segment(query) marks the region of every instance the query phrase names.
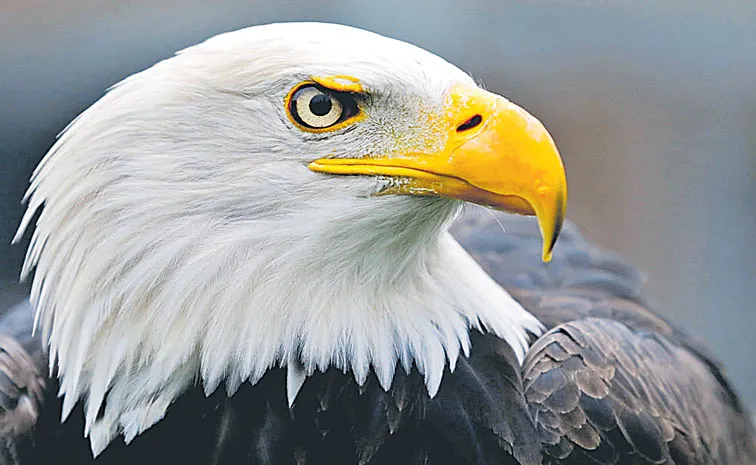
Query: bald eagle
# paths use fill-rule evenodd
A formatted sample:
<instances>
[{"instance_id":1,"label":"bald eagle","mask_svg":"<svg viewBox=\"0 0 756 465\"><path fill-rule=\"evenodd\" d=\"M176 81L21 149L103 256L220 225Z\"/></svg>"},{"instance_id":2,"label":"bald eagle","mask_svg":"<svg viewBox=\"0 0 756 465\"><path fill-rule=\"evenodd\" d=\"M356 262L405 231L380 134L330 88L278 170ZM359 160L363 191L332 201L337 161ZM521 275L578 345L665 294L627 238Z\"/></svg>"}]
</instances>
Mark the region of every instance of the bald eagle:
<instances>
[{"instance_id":1,"label":"bald eagle","mask_svg":"<svg viewBox=\"0 0 756 465\"><path fill-rule=\"evenodd\" d=\"M516 105L477 86L470 76L430 52L365 31L331 24L291 23L254 27L213 37L119 83L67 127L32 176L26 212L16 239L34 229L22 275L34 274L30 299L5 309L0 322L0 427L3 464L143 464L739 464L756 463L751 421L716 363L703 350L644 305L637 271L589 244L567 223L552 263L551 251L562 229L566 205L566 176L556 146L540 122ZM460 245L449 229L464 202L537 217L538 229L522 217L477 218L455 226Z\"/></svg>"}]
</instances>

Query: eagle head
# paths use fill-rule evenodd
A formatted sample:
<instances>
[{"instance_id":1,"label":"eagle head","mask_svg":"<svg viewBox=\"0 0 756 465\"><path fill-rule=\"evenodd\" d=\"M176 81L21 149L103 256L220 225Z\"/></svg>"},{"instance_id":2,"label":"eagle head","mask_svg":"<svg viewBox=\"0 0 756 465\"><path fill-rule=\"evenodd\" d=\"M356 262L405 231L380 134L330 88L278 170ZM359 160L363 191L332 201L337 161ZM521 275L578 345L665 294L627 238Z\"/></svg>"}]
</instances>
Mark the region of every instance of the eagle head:
<instances>
[{"instance_id":1,"label":"eagle head","mask_svg":"<svg viewBox=\"0 0 756 465\"><path fill-rule=\"evenodd\" d=\"M330 24L292 23L253 27L213 37L120 82L68 126L33 174L19 237L39 211L23 273L36 269L32 294L38 324L49 345L51 367L58 369L64 419L79 400L85 404L86 431L96 455L119 433L129 441L163 416L172 401L198 379L208 394L222 384L231 394L244 382L257 382L270 368L287 367L290 404L309 373L333 367L352 372L358 384L373 376L387 389L397 367L423 373L430 397L437 392L445 368L453 370L458 356L469 352L468 330L484 329L506 339L521 359L526 348L528 332L539 333L541 324L492 281L448 233L448 225L464 201L538 216L547 260L560 229L566 203L566 181L557 149L542 125L525 111L501 97L480 89L468 75L435 55L405 43L357 29Z\"/></svg>"}]
</instances>

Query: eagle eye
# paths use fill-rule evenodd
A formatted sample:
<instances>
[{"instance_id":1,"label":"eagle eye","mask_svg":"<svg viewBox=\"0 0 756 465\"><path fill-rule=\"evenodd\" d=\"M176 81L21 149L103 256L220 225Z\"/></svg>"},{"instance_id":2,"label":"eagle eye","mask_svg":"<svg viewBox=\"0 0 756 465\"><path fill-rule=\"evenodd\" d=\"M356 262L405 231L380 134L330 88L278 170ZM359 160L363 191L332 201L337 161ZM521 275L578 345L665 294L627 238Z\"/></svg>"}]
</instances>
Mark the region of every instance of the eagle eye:
<instances>
[{"instance_id":1,"label":"eagle eye","mask_svg":"<svg viewBox=\"0 0 756 465\"><path fill-rule=\"evenodd\" d=\"M303 129L311 131L330 130L339 129L360 113L359 108L354 94L347 92L339 92L324 88L313 83L306 83L294 89L288 97L287 110L293 122Z\"/></svg>"}]
</instances>

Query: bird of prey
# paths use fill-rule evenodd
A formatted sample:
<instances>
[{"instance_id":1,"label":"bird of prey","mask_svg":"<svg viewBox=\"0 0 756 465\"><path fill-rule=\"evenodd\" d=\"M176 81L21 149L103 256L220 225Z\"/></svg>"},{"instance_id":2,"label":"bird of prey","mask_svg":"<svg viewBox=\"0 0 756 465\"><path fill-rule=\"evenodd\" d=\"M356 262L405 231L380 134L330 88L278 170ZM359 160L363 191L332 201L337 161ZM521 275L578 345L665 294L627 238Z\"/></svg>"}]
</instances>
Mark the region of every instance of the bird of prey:
<instances>
[{"instance_id":1,"label":"bird of prey","mask_svg":"<svg viewBox=\"0 0 756 465\"><path fill-rule=\"evenodd\" d=\"M68 126L32 175L28 204L17 238L33 229L23 274L34 273L30 298L7 308L0 319L0 415L2 462L14 464L496 464L756 464L751 420L716 363L696 344L645 306L637 271L591 245L565 219L566 177L555 143L537 119L504 98L479 88L469 75L435 55L405 43L357 29L332 24L290 23L253 27L213 37L120 82ZM465 201L523 215L469 220L449 229Z\"/></svg>"}]
</instances>

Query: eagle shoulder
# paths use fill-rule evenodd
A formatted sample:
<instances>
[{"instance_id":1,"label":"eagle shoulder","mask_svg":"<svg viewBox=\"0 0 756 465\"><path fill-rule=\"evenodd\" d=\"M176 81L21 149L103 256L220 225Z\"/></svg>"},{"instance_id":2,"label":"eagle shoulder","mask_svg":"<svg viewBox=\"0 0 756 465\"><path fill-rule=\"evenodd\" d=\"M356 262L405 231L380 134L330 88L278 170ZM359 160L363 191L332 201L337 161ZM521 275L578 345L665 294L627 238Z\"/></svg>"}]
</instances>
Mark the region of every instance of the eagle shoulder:
<instances>
[{"instance_id":1,"label":"eagle shoulder","mask_svg":"<svg viewBox=\"0 0 756 465\"><path fill-rule=\"evenodd\" d=\"M573 224L567 224L551 264L537 262L540 239L534 224L526 219L504 216L472 228L463 224L460 240L491 275L546 326L547 331L533 342L522 368L524 394L544 449L544 464L595 463L694 464L739 464L756 463L756 448L750 419L716 361L696 342L655 313L643 298L643 276L634 268L618 258L588 243ZM496 232L503 227L507 233Z\"/></svg>"},{"instance_id":2,"label":"eagle shoulder","mask_svg":"<svg viewBox=\"0 0 756 465\"><path fill-rule=\"evenodd\" d=\"M31 445L33 431L38 419L45 389L45 359L39 339L31 336L32 320L32 310L27 300L22 300L22 295L14 288L7 288L0 291L0 309L4 309L0 315L0 464L4 465L19 464L21 449Z\"/></svg>"}]
</instances>

